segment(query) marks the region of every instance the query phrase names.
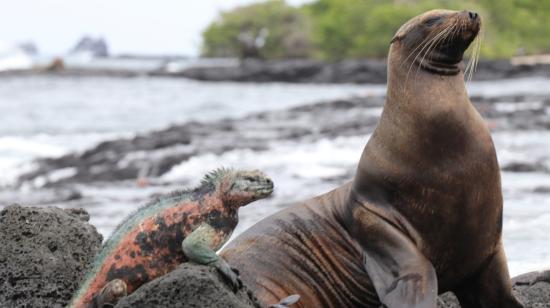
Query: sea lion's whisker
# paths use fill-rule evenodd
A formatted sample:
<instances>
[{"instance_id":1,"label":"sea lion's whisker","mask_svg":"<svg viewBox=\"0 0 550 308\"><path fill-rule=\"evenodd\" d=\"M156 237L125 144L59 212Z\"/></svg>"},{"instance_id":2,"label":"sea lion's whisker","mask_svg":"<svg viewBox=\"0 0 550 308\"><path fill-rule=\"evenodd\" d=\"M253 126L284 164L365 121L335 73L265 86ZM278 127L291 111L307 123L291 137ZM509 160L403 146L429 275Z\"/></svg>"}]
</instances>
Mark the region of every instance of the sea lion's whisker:
<instances>
[{"instance_id":1,"label":"sea lion's whisker","mask_svg":"<svg viewBox=\"0 0 550 308\"><path fill-rule=\"evenodd\" d=\"M418 56L419 55L421 54L423 50L433 42L433 40L437 39L439 35L443 34L444 32L448 30L448 28L444 28L446 29L443 29L439 32L431 36L427 36L409 55L405 60L406 60L411 56L413 55L416 50L420 47L423 47L414 55L416 55L414 60L411 62L415 63L414 62Z\"/></svg>"},{"instance_id":2,"label":"sea lion's whisker","mask_svg":"<svg viewBox=\"0 0 550 308\"><path fill-rule=\"evenodd\" d=\"M432 51L439 45L445 37L446 33L447 35L450 31L451 27L448 27L436 35L432 41L432 42L423 54L423 55L417 68L416 71L415 76L419 71L422 66L423 62L428 54Z\"/></svg>"},{"instance_id":3,"label":"sea lion's whisker","mask_svg":"<svg viewBox=\"0 0 550 308\"><path fill-rule=\"evenodd\" d=\"M472 76L473 78L473 73L475 73L477 66L479 62L481 43L482 40L480 35L478 33L478 36L476 38L476 42L474 47L475 49L474 65L472 71ZM471 77L470 80L472 79Z\"/></svg>"},{"instance_id":4,"label":"sea lion's whisker","mask_svg":"<svg viewBox=\"0 0 550 308\"><path fill-rule=\"evenodd\" d=\"M436 41L441 37L445 35L449 30L450 26L437 33L430 38L428 42L426 42L420 51L419 50L415 57L412 61L409 67L406 78L405 83L409 82L408 81L409 74L412 68L412 67L416 62L418 58L422 53L423 55L423 51L426 50L423 57L425 57L427 53L430 48L434 43Z\"/></svg>"},{"instance_id":5,"label":"sea lion's whisker","mask_svg":"<svg viewBox=\"0 0 550 308\"><path fill-rule=\"evenodd\" d=\"M458 29L458 25L456 23L451 26L450 34L445 38L445 42L449 42L450 43L451 41L457 33Z\"/></svg>"},{"instance_id":6,"label":"sea lion's whisker","mask_svg":"<svg viewBox=\"0 0 550 308\"><path fill-rule=\"evenodd\" d=\"M407 59L408 59L413 55L415 55L414 59L411 62L409 66L405 80L405 85L408 81L408 77L411 70L418 56L426 46L430 43L434 36L428 36L413 50L401 64L405 63ZM421 47L421 48L417 53L416 51L416 50Z\"/></svg>"},{"instance_id":7,"label":"sea lion's whisker","mask_svg":"<svg viewBox=\"0 0 550 308\"><path fill-rule=\"evenodd\" d=\"M415 75L417 75L420 69L425 58L429 53L437 44L438 40L442 37L447 33L449 28L445 28L447 29L444 29L433 37L427 45L422 48L412 62L408 72L407 75L407 79L408 81L408 76L410 72L410 70L415 63L417 63L418 56L422 54L422 56L417 68L415 72Z\"/></svg>"},{"instance_id":8,"label":"sea lion's whisker","mask_svg":"<svg viewBox=\"0 0 550 308\"><path fill-rule=\"evenodd\" d=\"M464 71L464 73L467 77L473 66L473 60L475 51L473 50L472 50L469 57L468 62Z\"/></svg>"},{"instance_id":9,"label":"sea lion's whisker","mask_svg":"<svg viewBox=\"0 0 550 308\"><path fill-rule=\"evenodd\" d=\"M464 73L467 77L467 82L470 82L472 80L474 72L476 71L479 61L481 46L481 38L482 34L480 30L480 32L478 35L474 40L474 45L473 43L472 49L470 53L470 58L466 67Z\"/></svg>"},{"instance_id":10,"label":"sea lion's whisker","mask_svg":"<svg viewBox=\"0 0 550 308\"><path fill-rule=\"evenodd\" d=\"M431 36L427 36L426 38L417 45L401 63L401 65L403 65L418 49L428 43L428 41L432 38Z\"/></svg>"},{"instance_id":11,"label":"sea lion's whisker","mask_svg":"<svg viewBox=\"0 0 550 308\"><path fill-rule=\"evenodd\" d=\"M477 68L477 64L478 66L481 51L481 47L483 39L484 33L483 29L480 29L480 31L478 35L477 53L477 57L474 69L474 72Z\"/></svg>"}]
</instances>

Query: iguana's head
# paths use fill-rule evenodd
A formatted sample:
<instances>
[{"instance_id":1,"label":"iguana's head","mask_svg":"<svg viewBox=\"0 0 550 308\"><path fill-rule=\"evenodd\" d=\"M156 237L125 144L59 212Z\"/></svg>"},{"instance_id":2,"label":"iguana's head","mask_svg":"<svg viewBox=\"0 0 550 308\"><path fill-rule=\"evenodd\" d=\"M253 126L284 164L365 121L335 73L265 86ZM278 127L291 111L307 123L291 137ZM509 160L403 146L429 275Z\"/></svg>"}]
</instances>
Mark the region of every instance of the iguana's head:
<instances>
[{"instance_id":1,"label":"iguana's head","mask_svg":"<svg viewBox=\"0 0 550 308\"><path fill-rule=\"evenodd\" d=\"M244 206L254 201L268 197L273 192L274 186L272 180L263 173L257 170L244 170L222 169L217 169L206 176L204 180L206 182L215 185L217 191L223 200L224 204L230 205L236 207Z\"/></svg>"}]
</instances>

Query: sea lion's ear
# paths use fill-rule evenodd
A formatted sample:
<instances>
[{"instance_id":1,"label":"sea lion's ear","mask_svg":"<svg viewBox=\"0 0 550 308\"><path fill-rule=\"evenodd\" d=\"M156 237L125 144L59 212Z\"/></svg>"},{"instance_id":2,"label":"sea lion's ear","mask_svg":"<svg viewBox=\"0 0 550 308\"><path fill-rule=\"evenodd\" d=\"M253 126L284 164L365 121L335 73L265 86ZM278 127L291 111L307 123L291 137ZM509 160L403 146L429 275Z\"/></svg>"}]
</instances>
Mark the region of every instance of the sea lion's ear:
<instances>
[{"instance_id":1,"label":"sea lion's ear","mask_svg":"<svg viewBox=\"0 0 550 308\"><path fill-rule=\"evenodd\" d=\"M402 38L403 37L399 35L395 35L390 42L390 45L395 42L398 41L400 41Z\"/></svg>"}]
</instances>

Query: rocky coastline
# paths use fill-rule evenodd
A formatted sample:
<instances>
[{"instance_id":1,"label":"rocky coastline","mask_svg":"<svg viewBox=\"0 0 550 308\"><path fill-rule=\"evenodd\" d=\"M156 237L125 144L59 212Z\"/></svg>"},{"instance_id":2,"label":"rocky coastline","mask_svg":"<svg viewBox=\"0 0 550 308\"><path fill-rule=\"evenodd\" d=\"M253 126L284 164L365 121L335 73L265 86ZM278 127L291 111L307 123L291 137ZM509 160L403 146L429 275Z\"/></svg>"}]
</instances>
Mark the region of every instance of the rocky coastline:
<instances>
[{"instance_id":1,"label":"rocky coastline","mask_svg":"<svg viewBox=\"0 0 550 308\"><path fill-rule=\"evenodd\" d=\"M234 66L218 66L194 67L175 73L169 73L161 71L152 73L154 75L176 77L183 77L191 79L206 81L261 82L323 83L357 83L384 84L387 80L387 67L385 59L348 60L337 62L326 62L313 60L300 59L296 60L272 60L268 61L252 60L245 60ZM550 77L550 64L541 63L537 64L516 63L511 60L480 60L477 69L478 73L474 74L473 80L494 80L498 79L540 76Z\"/></svg>"},{"instance_id":2,"label":"rocky coastline","mask_svg":"<svg viewBox=\"0 0 550 308\"><path fill-rule=\"evenodd\" d=\"M34 169L21 175L18 180L19 186L28 183L38 183L42 187L55 188L77 183L107 182L129 180L134 180L143 177L155 179L170 171L173 167L198 155L209 153L218 155L233 150L267 151L271 144L278 141L308 142L345 136L366 136L373 131L382 109L384 97L367 95L301 106L279 111L262 112L235 119L223 119L207 123L194 121L171 126L164 129L138 135L134 137L105 141L81 153L72 153L56 158L49 158L37 160ZM550 97L531 95L515 95L511 96L488 97L476 96L470 98L494 132L519 131L541 131L550 129L550 115L545 110L550 108ZM520 172L550 172L550 164L546 161L525 161L517 160L501 166L503 171ZM77 198L78 193L65 192L66 198Z\"/></svg>"},{"instance_id":3,"label":"rocky coastline","mask_svg":"<svg viewBox=\"0 0 550 308\"><path fill-rule=\"evenodd\" d=\"M101 245L102 236L88 223L89 215L82 209L63 210L55 207L42 208L15 206L9 206L0 211L0 236L3 244L0 250L0 307L63 307L68 304L72 294L78 287L78 282L83 279ZM217 271L208 267L186 263L171 273L145 284L133 293L119 302L115 307L261 307L255 298L254 294L245 287L234 294ZM524 303L526 308L550 307L550 284L548 278L550 272L527 273L513 279L514 293ZM443 308L460 307L452 294L443 294L438 301L438 307Z\"/></svg>"},{"instance_id":4,"label":"rocky coastline","mask_svg":"<svg viewBox=\"0 0 550 308\"><path fill-rule=\"evenodd\" d=\"M385 59L350 59L337 62L328 62L310 59L258 60L253 59L215 62L205 65L200 63L173 70L172 64L177 64L170 57L163 61L158 60L158 66L151 68L133 69L97 67L73 67L53 62L49 65L28 70L10 71L0 71L0 76L31 76L36 74L74 77L101 76L127 78L144 76L151 77L183 78L202 81L217 82L253 82L257 83L270 82L334 84L385 84L387 79L387 67ZM513 60L480 60L476 72L473 76L473 80L492 80L538 76L545 77L550 77L550 63L544 62L517 61ZM108 58L112 60L124 60L124 58ZM203 61L208 63L208 59L199 59Z\"/></svg>"}]
</instances>

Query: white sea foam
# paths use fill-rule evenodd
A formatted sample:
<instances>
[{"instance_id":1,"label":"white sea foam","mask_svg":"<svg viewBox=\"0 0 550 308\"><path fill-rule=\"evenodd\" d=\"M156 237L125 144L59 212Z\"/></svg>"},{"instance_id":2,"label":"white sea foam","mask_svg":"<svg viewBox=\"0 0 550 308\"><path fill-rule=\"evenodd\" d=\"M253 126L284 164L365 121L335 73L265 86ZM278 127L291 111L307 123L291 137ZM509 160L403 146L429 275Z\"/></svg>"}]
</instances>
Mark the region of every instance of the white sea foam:
<instances>
[{"instance_id":1,"label":"white sea foam","mask_svg":"<svg viewBox=\"0 0 550 308\"><path fill-rule=\"evenodd\" d=\"M541 108L545 105L542 101L535 101L533 102L525 102L521 103L515 102L500 102L495 104L495 108L497 111L506 112L511 112L527 110L533 110Z\"/></svg>"},{"instance_id":2,"label":"white sea foam","mask_svg":"<svg viewBox=\"0 0 550 308\"><path fill-rule=\"evenodd\" d=\"M493 139L498 150L498 158L501 165L505 165L512 162L543 162L549 158L550 138L550 131L530 131L506 131L493 133Z\"/></svg>"},{"instance_id":3,"label":"white sea foam","mask_svg":"<svg viewBox=\"0 0 550 308\"><path fill-rule=\"evenodd\" d=\"M32 68L33 64L33 59L29 56L22 50L16 46L1 42L0 43L0 71L13 70L19 70L28 69Z\"/></svg>"},{"instance_id":4,"label":"white sea foam","mask_svg":"<svg viewBox=\"0 0 550 308\"><path fill-rule=\"evenodd\" d=\"M191 159L176 166L161 178L168 181L178 181L197 174L202 174L221 166L233 166L237 168L258 168L264 170L274 170L278 174L284 173L289 177L304 179L314 178L319 179L345 175L347 169L357 161L365 142L369 137L355 137L337 138L333 140L322 139L311 144L303 144L292 142L285 142L273 143L270 150L258 152L250 150L233 150L220 155L208 154L192 157Z\"/></svg>"},{"instance_id":5,"label":"white sea foam","mask_svg":"<svg viewBox=\"0 0 550 308\"><path fill-rule=\"evenodd\" d=\"M0 170L3 170L0 174L0 187L13 184L14 181L21 173L30 171L35 166L31 163L34 158L41 157L55 157L64 154L65 150L58 146L33 140L27 138L15 137L0 137Z\"/></svg>"},{"instance_id":6,"label":"white sea foam","mask_svg":"<svg viewBox=\"0 0 550 308\"><path fill-rule=\"evenodd\" d=\"M53 145L46 143L41 142L27 138L15 137L0 137L0 150L4 155L8 154L19 155L30 157L46 156L53 157L61 155L65 152L63 149L58 146Z\"/></svg>"},{"instance_id":7,"label":"white sea foam","mask_svg":"<svg viewBox=\"0 0 550 308\"><path fill-rule=\"evenodd\" d=\"M123 134L90 133L80 134L41 134L29 136L8 136L0 137L0 171L0 187L12 185L20 174L29 172L35 168L34 159L46 157L50 158L59 157L70 152L77 152L86 149L102 140L123 136ZM47 176L59 180L63 177L69 176L67 170L59 171ZM38 179L35 184L38 188L43 185L46 178Z\"/></svg>"},{"instance_id":8,"label":"white sea foam","mask_svg":"<svg viewBox=\"0 0 550 308\"><path fill-rule=\"evenodd\" d=\"M495 97L511 95L546 95L550 94L550 88L548 85L548 78L540 77L528 77L524 78L507 79L496 81L493 80L489 81L476 81L467 83L467 87L469 95L476 96Z\"/></svg>"}]
</instances>

